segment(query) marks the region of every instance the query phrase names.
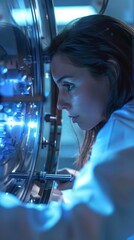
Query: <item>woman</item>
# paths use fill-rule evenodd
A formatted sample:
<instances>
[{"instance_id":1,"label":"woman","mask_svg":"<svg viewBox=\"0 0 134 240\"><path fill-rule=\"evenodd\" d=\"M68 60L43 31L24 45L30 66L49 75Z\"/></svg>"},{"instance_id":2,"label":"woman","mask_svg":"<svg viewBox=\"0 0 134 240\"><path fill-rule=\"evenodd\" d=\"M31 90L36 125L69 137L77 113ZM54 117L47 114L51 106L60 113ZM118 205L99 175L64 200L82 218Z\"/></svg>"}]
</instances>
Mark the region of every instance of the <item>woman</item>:
<instances>
[{"instance_id":1,"label":"woman","mask_svg":"<svg viewBox=\"0 0 134 240\"><path fill-rule=\"evenodd\" d=\"M93 99L85 99L86 103L83 104L82 109L85 113L89 125L95 110L93 104L96 99L96 94L100 105L101 99L99 101L99 94L102 94L104 99L105 109L103 109L102 118L100 118L97 125L93 118L93 125L83 129L86 130L85 137L77 163L78 170L82 167L89 158L94 141L98 132L108 120L112 112L120 107L133 98L133 84L132 80L133 78L132 73L133 69L132 64L132 46L133 42L132 38L134 30L123 23L123 29L120 28L120 22L105 16L99 16L86 17L75 23L75 21L68 25L62 33L58 35L52 44L49 49L49 53L56 63L55 67L57 72L63 70L63 74L69 71L66 68L63 57L67 57L73 65L82 68L87 68L94 78L95 78L98 85L96 90L90 86L88 87L84 85L87 91L87 94L89 98L93 95ZM72 183L63 183L59 182L58 187L59 190L63 190L71 187ZM75 89L76 75L74 81L65 81L64 86L67 90L74 85ZM64 169L58 172L61 173L69 173L76 176L77 172L70 169ZM59 99L59 109L68 109ZM75 95L69 90L69 97ZM81 107L77 101L75 105L79 105L80 111ZM64 98L66 102L66 96L63 92ZM73 72L78 72L76 68ZM101 93L101 88L105 91ZM105 94L109 94L106 99ZM80 116L78 121L78 126L80 121ZM91 102L92 107L88 104ZM129 31L125 32L123 36L123 31ZM52 61L52 69L53 67L53 59ZM83 76L81 80L83 84ZM84 97L85 95L85 88L84 90ZM81 92L81 86L79 86ZM108 87L110 90L108 93ZM70 103L72 100L70 97ZM98 109L96 113L99 113Z\"/></svg>"},{"instance_id":2,"label":"woman","mask_svg":"<svg viewBox=\"0 0 134 240\"><path fill-rule=\"evenodd\" d=\"M118 20L107 16L99 15L92 15L76 20L53 40L51 45L47 51L51 58L51 70L53 78L59 89L59 94L57 106L60 109L66 109L74 124L78 124L80 128L86 130L86 134L81 153L80 165L84 165L77 176L71 193L66 194L66 203L52 203L47 206L24 205L13 201L12 206L5 206L6 200L5 196L1 195L1 206L0 224L1 240L16 239L23 239L27 240L36 239L63 239L76 240L80 239L89 240L122 240L127 239L134 234L134 142L133 138L134 134L134 105L133 94L134 90L133 83L133 38L134 34L133 29ZM90 161L86 160L90 157Z\"/></svg>"}]
</instances>

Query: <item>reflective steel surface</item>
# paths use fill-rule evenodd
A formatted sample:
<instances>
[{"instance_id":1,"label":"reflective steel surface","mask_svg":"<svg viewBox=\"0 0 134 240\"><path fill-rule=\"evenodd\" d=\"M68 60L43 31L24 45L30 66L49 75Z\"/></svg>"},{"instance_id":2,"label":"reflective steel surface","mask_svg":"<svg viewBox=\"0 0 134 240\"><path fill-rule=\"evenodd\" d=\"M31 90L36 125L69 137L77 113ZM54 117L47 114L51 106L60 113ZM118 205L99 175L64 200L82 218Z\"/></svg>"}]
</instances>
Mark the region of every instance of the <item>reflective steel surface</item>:
<instances>
[{"instance_id":1,"label":"reflective steel surface","mask_svg":"<svg viewBox=\"0 0 134 240\"><path fill-rule=\"evenodd\" d=\"M27 202L34 201L43 202L48 200L52 187L52 183L46 181L42 183L40 180L33 180L33 175L42 171L49 173L55 173L57 167L61 128L60 113L56 110L57 92L56 85L52 82L49 70L49 61L43 52L45 48L50 42L52 38L56 33L55 21L53 9L53 4L51 0L45 1L29 1L9 0L0 2L0 186L1 190L15 194L22 200ZM15 178L10 174L20 173L20 177ZM42 145L45 138L46 140L46 145ZM22 177L23 174L29 176L26 178ZM36 198L33 197L33 191ZM37 190L35 195L35 188Z\"/></svg>"}]
</instances>

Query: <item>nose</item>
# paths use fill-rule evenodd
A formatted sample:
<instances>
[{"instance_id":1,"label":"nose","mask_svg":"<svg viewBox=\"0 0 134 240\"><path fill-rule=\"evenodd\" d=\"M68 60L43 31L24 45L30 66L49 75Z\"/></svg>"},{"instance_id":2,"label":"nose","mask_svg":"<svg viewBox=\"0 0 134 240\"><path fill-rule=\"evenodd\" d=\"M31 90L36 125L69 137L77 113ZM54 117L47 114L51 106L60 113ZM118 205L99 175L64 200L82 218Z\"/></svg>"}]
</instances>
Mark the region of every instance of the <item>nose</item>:
<instances>
[{"instance_id":1,"label":"nose","mask_svg":"<svg viewBox=\"0 0 134 240\"><path fill-rule=\"evenodd\" d=\"M69 110L71 106L68 98L65 93L62 93L59 91L57 103L57 107L59 111L60 110L66 109L65 110L69 111Z\"/></svg>"}]
</instances>

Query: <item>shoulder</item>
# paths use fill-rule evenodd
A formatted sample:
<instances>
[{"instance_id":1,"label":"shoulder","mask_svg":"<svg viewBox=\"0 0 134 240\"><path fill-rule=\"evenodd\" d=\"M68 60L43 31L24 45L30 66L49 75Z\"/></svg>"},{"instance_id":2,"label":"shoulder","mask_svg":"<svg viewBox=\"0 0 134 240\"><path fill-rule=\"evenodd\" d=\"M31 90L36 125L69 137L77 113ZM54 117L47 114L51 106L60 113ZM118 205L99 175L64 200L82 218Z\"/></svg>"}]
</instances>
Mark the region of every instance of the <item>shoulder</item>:
<instances>
[{"instance_id":1,"label":"shoulder","mask_svg":"<svg viewBox=\"0 0 134 240\"><path fill-rule=\"evenodd\" d=\"M121 150L126 149L129 151L130 147L134 149L134 99L126 104L120 109L113 112L111 116L108 121L99 132L96 138L95 144L94 144L92 153L92 157L99 153L103 156L106 154L107 156L111 152L115 153L116 152L123 151Z\"/></svg>"},{"instance_id":2,"label":"shoulder","mask_svg":"<svg viewBox=\"0 0 134 240\"><path fill-rule=\"evenodd\" d=\"M128 132L130 128L132 130L134 131L134 100L132 100L127 103L120 109L117 110L113 112L108 121L100 131L98 135L98 137L102 136L106 131L107 133L108 134L113 135L113 134L117 135L119 131L119 130L123 132L123 131L127 130Z\"/></svg>"},{"instance_id":3,"label":"shoulder","mask_svg":"<svg viewBox=\"0 0 134 240\"><path fill-rule=\"evenodd\" d=\"M134 99L125 104L122 108L117 110L113 112L109 120L111 121L116 119L119 120L117 119L122 119L122 121L128 121L126 120L130 121L132 120L133 122L134 118Z\"/></svg>"}]
</instances>

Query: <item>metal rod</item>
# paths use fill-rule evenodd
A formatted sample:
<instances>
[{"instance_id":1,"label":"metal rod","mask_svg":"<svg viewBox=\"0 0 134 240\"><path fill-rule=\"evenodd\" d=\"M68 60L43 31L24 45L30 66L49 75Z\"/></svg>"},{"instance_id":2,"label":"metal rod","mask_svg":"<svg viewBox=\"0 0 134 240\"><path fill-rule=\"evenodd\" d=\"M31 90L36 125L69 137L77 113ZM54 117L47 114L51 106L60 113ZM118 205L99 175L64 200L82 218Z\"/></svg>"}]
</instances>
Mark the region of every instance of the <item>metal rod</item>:
<instances>
[{"instance_id":1,"label":"metal rod","mask_svg":"<svg viewBox=\"0 0 134 240\"><path fill-rule=\"evenodd\" d=\"M74 178L75 177L69 174L48 174L45 172L38 172L40 173L35 173L37 174L32 176L32 180L47 181L45 180L57 181L61 181L65 182L69 181L73 181ZM23 173L19 173L15 172L17 173L12 173L8 176L10 176L10 178L21 179L26 179L30 176L27 174Z\"/></svg>"}]
</instances>

